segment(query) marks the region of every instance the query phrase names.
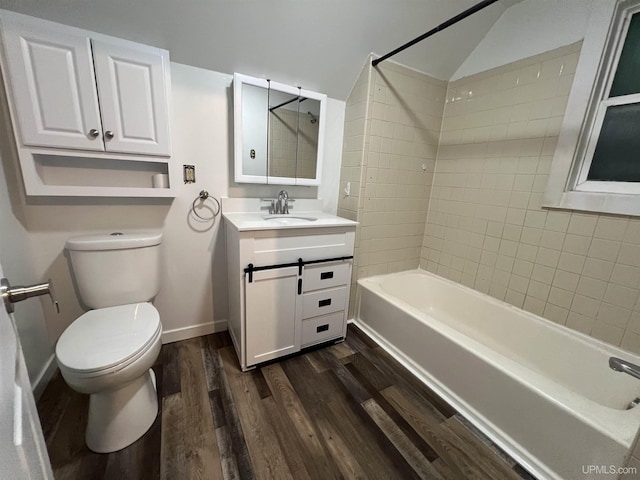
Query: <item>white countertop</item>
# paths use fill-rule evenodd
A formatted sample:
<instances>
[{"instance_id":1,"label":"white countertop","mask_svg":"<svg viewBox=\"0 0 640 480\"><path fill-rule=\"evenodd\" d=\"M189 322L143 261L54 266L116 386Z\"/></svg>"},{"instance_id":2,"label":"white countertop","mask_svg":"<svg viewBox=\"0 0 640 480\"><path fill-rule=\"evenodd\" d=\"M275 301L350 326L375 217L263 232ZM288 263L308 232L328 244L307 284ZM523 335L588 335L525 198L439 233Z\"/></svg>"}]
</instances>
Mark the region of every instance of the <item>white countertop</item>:
<instances>
[{"instance_id":1,"label":"white countertop","mask_svg":"<svg viewBox=\"0 0 640 480\"><path fill-rule=\"evenodd\" d=\"M270 215L266 212L223 212L223 216L227 222L239 231L266 230L273 230L311 228L340 227L354 227L359 223L354 221L319 211L296 211L289 214L277 215ZM301 219L302 218L315 218L312 221Z\"/></svg>"}]
</instances>

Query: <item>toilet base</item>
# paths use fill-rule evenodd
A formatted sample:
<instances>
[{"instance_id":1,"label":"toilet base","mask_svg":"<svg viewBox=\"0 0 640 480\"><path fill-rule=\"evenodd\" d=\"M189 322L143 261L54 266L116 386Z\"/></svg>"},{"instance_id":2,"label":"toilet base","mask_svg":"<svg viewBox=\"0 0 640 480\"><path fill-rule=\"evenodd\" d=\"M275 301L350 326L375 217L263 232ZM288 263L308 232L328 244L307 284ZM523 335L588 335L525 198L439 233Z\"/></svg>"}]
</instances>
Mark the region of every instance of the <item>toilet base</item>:
<instances>
[{"instance_id":1,"label":"toilet base","mask_svg":"<svg viewBox=\"0 0 640 480\"><path fill-rule=\"evenodd\" d=\"M90 395L88 422L85 439L89 449L98 453L108 453L120 450L130 445L144 435L154 422L158 412L158 404L155 374L151 368L145 374L131 382L117 389L104 391Z\"/></svg>"}]
</instances>

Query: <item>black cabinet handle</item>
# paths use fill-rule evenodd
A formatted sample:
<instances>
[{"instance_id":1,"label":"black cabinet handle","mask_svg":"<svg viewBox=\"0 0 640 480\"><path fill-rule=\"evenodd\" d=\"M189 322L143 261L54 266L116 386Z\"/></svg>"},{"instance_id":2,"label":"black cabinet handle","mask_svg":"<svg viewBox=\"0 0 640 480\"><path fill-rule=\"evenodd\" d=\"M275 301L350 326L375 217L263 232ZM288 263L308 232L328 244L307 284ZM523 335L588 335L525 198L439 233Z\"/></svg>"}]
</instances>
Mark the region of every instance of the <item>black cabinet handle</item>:
<instances>
[{"instance_id":1,"label":"black cabinet handle","mask_svg":"<svg viewBox=\"0 0 640 480\"><path fill-rule=\"evenodd\" d=\"M302 292L302 279L298 279L298 283L297 292L299 296Z\"/></svg>"},{"instance_id":2,"label":"black cabinet handle","mask_svg":"<svg viewBox=\"0 0 640 480\"><path fill-rule=\"evenodd\" d=\"M320 279L323 280L328 279L332 279L334 275L334 272L332 271L328 272L322 272L320 276Z\"/></svg>"},{"instance_id":3,"label":"black cabinet handle","mask_svg":"<svg viewBox=\"0 0 640 480\"><path fill-rule=\"evenodd\" d=\"M321 325L316 328L317 333L323 332L328 330L329 328L329 324L323 324L325 325Z\"/></svg>"},{"instance_id":4,"label":"black cabinet handle","mask_svg":"<svg viewBox=\"0 0 640 480\"><path fill-rule=\"evenodd\" d=\"M332 299L330 298L328 299L320 300L318 303L318 307L322 307L331 305L331 303Z\"/></svg>"}]
</instances>

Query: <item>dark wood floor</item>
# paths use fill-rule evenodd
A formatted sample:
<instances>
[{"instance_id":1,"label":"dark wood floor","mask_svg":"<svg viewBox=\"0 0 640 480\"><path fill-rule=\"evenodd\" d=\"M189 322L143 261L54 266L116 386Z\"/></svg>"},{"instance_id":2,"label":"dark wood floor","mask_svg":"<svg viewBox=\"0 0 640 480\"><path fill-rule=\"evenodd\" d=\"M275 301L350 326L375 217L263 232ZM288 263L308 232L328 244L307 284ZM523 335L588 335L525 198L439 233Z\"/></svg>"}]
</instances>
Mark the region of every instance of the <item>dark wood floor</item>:
<instances>
[{"instance_id":1,"label":"dark wood floor","mask_svg":"<svg viewBox=\"0 0 640 480\"><path fill-rule=\"evenodd\" d=\"M227 332L165 345L155 368L162 409L151 429L138 441L126 449L110 454L93 454L83 444L89 398L71 390L58 374L48 385L38 404L45 437L55 476L59 479L325 479L334 478L385 479L513 479L532 478L443 401L355 327L351 326L345 342L272 363L247 373L241 372Z\"/></svg>"}]
</instances>

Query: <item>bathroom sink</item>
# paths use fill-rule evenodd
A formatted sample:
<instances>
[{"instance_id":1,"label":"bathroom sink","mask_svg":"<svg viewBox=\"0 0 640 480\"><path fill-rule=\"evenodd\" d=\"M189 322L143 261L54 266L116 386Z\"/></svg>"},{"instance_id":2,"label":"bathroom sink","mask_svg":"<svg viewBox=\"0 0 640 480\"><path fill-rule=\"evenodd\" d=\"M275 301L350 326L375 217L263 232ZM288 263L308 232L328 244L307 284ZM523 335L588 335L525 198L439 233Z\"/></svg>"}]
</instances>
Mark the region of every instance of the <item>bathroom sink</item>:
<instances>
[{"instance_id":1,"label":"bathroom sink","mask_svg":"<svg viewBox=\"0 0 640 480\"><path fill-rule=\"evenodd\" d=\"M284 215L267 215L262 218L269 223L280 225L290 225L305 224L311 222L318 221L317 217L309 216L303 216L286 214Z\"/></svg>"}]
</instances>

